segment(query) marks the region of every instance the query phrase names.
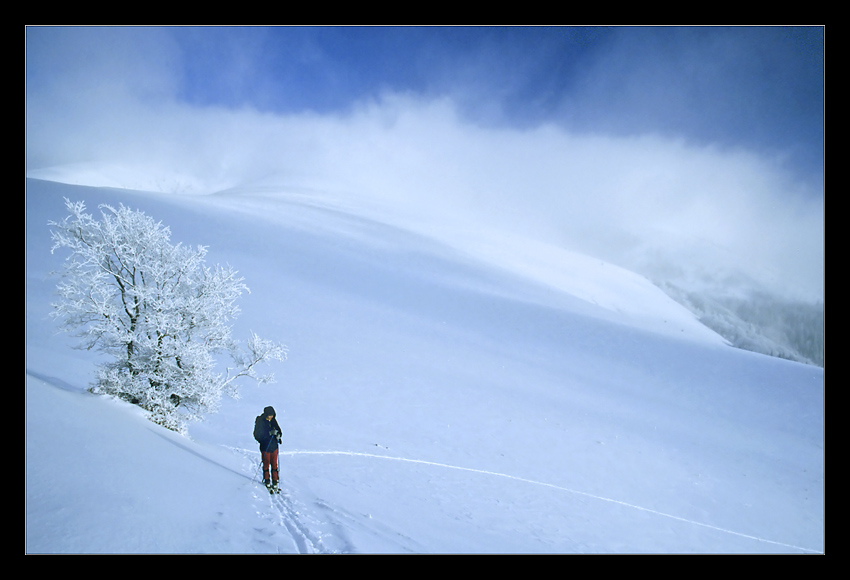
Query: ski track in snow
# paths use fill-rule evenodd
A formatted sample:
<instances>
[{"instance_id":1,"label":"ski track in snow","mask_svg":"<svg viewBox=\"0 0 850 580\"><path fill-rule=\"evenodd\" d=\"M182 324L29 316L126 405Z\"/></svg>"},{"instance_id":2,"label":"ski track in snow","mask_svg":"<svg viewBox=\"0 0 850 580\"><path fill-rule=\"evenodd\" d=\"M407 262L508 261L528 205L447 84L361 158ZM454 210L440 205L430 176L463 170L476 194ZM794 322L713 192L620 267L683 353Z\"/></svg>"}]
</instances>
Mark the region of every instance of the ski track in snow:
<instances>
[{"instance_id":1,"label":"ski track in snow","mask_svg":"<svg viewBox=\"0 0 850 580\"><path fill-rule=\"evenodd\" d=\"M299 553L305 554L326 553L336 552L325 547L320 535L312 532L307 524L301 520L300 514L289 497L281 494L269 495L271 506L275 509L279 517L279 522L290 533Z\"/></svg>"},{"instance_id":2,"label":"ski track in snow","mask_svg":"<svg viewBox=\"0 0 850 580\"><path fill-rule=\"evenodd\" d=\"M688 519L614 499L596 495L544 482L537 481L502 473L422 460L350 451L282 451L278 454L288 456L309 455L346 456L406 462L495 476L546 487L602 501L616 504L693 525L752 540L810 553L821 553L820 551L768 539ZM338 550L329 549L323 544L321 536L314 533L301 521L299 512L294 508L290 499L285 496L271 496L273 506L277 509L280 516L280 524L289 531L300 552L305 553L339 553ZM232 448L234 451L249 452L249 450Z\"/></svg>"},{"instance_id":3,"label":"ski track in snow","mask_svg":"<svg viewBox=\"0 0 850 580\"><path fill-rule=\"evenodd\" d=\"M301 554L328 554L343 553L352 549L339 549L326 545L324 540L325 534L314 531L313 527L305 519L295 501L288 493L283 491L279 494L269 494L259 477L259 471L260 463L257 457L258 451L235 447L223 446L228 449L243 456L247 461L244 471L251 479L256 488L253 495L261 504L267 501L270 512L258 512L259 516L271 521L272 525L284 528L290 537L297 552Z\"/></svg>"}]
</instances>

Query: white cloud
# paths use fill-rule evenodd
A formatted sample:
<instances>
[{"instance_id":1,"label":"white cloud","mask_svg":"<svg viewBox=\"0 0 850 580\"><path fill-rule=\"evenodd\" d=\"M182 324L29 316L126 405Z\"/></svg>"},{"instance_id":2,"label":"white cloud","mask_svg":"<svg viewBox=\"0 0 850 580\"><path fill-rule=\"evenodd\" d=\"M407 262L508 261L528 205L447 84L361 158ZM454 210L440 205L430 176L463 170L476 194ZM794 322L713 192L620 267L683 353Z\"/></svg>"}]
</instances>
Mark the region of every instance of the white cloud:
<instances>
[{"instance_id":1,"label":"white cloud","mask_svg":"<svg viewBox=\"0 0 850 580\"><path fill-rule=\"evenodd\" d=\"M166 38L145 36L141 39L107 38L116 53L90 52L88 64L28 39L28 51L54 50L45 60L53 65L29 76L27 95L27 170L74 162L92 162L136 168L154 181L191 183L194 187L215 190L262 180L288 185L320 182L378 204L435 219L450 219L469 228L499 228L555 242L646 273L675 268L692 277L734 266L766 285L811 296L822 296L824 269L823 193L791 179L776 163L753 152L698 145L655 135L632 137L570 133L551 124L527 129L481 126L462 120L451 100L390 94L339 114L276 114L185 105L175 98L180 73L176 47ZM137 62L129 71L120 67L124 62Z\"/></svg>"}]
</instances>

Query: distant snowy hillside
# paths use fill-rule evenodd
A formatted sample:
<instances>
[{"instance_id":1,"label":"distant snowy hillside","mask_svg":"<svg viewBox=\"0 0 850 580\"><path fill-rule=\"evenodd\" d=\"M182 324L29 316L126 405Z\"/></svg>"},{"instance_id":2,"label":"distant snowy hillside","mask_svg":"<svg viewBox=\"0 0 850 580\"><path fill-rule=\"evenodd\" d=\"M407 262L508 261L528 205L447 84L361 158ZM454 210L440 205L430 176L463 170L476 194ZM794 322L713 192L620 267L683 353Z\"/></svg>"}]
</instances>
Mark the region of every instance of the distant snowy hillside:
<instances>
[{"instance_id":1,"label":"distant snowy hillside","mask_svg":"<svg viewBox=\"0 0 850 580\"><path fill-rule=\"evenodd\" d=\"M696 315L703 324L719 333L735 347L773 356L823 367L825 363L825 326L823 302L810 303L782 298L765 292L751 291L741 296L719 292L703 292L688 291L669 282L660 282L659 286L673 298Z\"/></svg>"},{"instance_id":2,"label":"distant snowy hillside","mask_svg":"<svg viewBox=\"0 0 850 580\"><path fill-rule=\"evenodd\" d=\"M732 290L677 276L661 278L654 274L651 281L685 308L706 327L722 336L729 344L742 349L823 367L825 354L824 302L806 302L777 296L750 281L741 281L732 285ZM464 235L462 225L453 224L453 229L435 232L444 242L449 235L451 244L497 264L520 270L520 274L556 286L582 298L588 298L587 281L609 276L601 269L579 282L568 280L571 271L583 271L587 265L606 265L599 261L527 239L507 239L503 231L486 233L477 228L471 235ZM227 189L232 193L240 191L229 183L213 180L200 180L194 176L120 165L90 164L81 163L31 171L28 177L70 184L184 194L208 194ZM271 177L242 191L271 191L278 195L283 188L291 198L304 198L303 190L297 187L281 188L278 179ZM344 204L348 210L379 212L380 218L387 218L386 213L360 199L354 204L337 195L333 204ZM629 296L630 307L640 302L638 309L645 313L652 312L656 299L649 300L642 294ZM329 199L326 192L308 188L310 204ZM424 225L417 217L404 223L405 227L421 231ZM604 291L592 293L591 301L605 300L611 297ZM435 235L433 222L425 226L425 233ZM650 318L657 320L665 318L654 311ZM585 260L588 264L569 264L575 260ZM609 271L618 268L607 263ZM451 223L450 215L445 222ZM676 324L668 320L671 327Z\"/></svg>"},{"instance_id":3,"label":"distant snowy hillside","mask_svg":"<svg viewBox=\"0 0 850 580\"><path fill-rule=\"evenodd\" d=\"M822 553L824 549L824 369L738 350L641 276L610 264L525 239L424 222L327 192L271 187L235 188L212 195L184 196L26 179L26 552L31 553ZM62 255L51 255L48 220L64 218L64 197L83 201L93 211L102 203L139 208L171 228L173 241L209 246L208 262L233 264L250 288L234 331L241 338L251 331L288 345L290 359L274 368L278 384L245 388L184 438L148 422L137 407L86 392L101 354L73 349L74 338L59 334L49 314ZM275 406L285 435L280 457L284 495L271 498L256 481L258 450L251 433L254 417L267 405Z\"/></svg>"}]
</instances>

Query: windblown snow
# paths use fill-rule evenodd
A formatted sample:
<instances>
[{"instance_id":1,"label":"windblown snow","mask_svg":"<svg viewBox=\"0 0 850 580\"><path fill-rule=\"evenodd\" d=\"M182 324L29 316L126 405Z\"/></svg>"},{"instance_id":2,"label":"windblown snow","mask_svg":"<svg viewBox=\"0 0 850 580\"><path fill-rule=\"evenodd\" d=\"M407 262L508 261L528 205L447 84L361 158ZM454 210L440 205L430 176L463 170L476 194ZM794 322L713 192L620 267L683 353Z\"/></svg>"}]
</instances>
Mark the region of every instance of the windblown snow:
<instances>
[{"instance_id":1,"label":"windblown snow","mask_svg":"<svg viewBox=\"0 0 850 580\"><path fill-rule=\"evenodd\" d=\"M429 223L367 207L331 193L275 186L233 189L213 195L178 196L80 184L28 179L26 200L26 553L824 553L824 369L735 349L641 276L587 256L501 232L468 230L450 220ZM173 241L209 246L208 262L234 265L252 291L242 298L234 335L245 337L252 331L288 345L290 359L274 366L277 384L243 387L242 394L183 437L149 422L138 407L87 392L99 354L75 349L73 337L59 334L50 314L61 256L51 254L48 221L64 218L64 196L94 209L101 203L139 208L171 228ZM284 434L281 456L282 496L270 496L257 479L259 452L252 436L253 419L267 405L275 406Z\"/></svg>"}]
</instances>

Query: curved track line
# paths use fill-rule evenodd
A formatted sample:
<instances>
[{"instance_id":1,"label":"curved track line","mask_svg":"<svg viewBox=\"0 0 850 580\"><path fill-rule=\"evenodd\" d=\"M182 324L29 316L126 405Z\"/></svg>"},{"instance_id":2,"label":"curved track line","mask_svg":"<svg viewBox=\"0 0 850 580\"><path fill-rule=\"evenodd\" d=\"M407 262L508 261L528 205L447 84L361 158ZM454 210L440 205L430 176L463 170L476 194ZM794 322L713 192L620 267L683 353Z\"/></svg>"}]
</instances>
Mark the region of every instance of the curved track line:
<instances>
[{"instance_id":1,"label":"curved track line","mask_svg":"<svg viewBox=\"0 0 850 580\"><path fill-rule=\"evenodd\" d=\"M746 534L681 517L621 501L592 494L552 484L501 473L464 467L429 461L365 453L342 451L285 451L281 450L278 454L291 456L298 455L336 455L355 456L422 464L501 477L523 482L547 487L627 507L698 526L753 540L812 553L822 553L821 551L770 540L756 536Z\"/></svg>"}]
</instances>

